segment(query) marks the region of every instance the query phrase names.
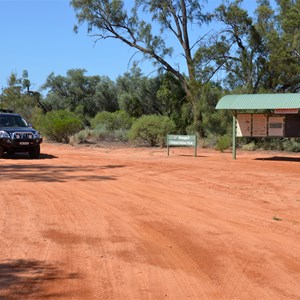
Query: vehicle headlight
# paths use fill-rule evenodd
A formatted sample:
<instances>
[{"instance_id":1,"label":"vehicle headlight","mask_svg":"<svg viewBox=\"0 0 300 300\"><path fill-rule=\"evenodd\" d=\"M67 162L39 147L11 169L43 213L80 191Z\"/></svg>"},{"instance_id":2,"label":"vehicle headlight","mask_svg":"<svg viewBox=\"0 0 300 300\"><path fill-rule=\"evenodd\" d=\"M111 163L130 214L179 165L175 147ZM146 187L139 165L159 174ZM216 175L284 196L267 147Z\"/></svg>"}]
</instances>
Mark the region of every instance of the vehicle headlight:
<instances>
[{"instance_id":1,"label":"vehicle headlight","mask_svg":"<svg viewBox=\"0 0 300 300\"><path fill-rule=\"evenodd\" d=\"M34 138L37 139L35 138L40 138L40 135L38 131L37 131L33 133Z\"/></svg>"},{"instance_id":2,"label":"vehicle headlight","mask_svg":"<svg viewBox=\"0 0 300 300\"><path fill-rule=\"evenodd\" d=\"M10 136L6 131L5 131L0 131L0 138L8 138L9 140Z\"/></svg>"}]
</instances>

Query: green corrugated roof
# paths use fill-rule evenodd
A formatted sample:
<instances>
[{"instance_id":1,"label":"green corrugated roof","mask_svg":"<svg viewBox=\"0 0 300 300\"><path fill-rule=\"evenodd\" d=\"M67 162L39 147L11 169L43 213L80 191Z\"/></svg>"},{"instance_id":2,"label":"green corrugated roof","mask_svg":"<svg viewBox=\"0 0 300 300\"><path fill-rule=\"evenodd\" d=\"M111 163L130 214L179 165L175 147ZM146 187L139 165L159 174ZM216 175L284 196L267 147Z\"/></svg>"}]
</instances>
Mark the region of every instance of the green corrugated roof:
<instances>
[{"instance_id":1,"label":"green corrugated roof","mask_svg":"<svg viewBox=\"0 0 300 300\"><path fill-rule=\"evenodd\" d=\"M216 107L216 109L228 109L232 110L245 109L250 109L248 110L255 109L283 109L300 108L300 93L287 93L283 94L252 94L232 95L228 95L221 98Z\"/></svg>"}]
</instances>

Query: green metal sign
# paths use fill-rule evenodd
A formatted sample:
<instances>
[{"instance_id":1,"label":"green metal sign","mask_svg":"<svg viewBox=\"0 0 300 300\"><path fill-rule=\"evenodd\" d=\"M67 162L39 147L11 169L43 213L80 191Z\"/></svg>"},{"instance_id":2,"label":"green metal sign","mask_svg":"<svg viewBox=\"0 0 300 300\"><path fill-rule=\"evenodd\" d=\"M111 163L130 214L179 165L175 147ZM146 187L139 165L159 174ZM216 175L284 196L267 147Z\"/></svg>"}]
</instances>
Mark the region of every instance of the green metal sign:
<instances>
[{"instance_id":1,"label":"green metal sign","mask_svg":"<svg viewBox=\"0 0 300 300\"><path fill-rule=\"evenodd\" d=\"M196 158L197 154L197 136L195 135L167 135L167 141L168 157L169 155L169 146L181 146L194 147L194 155Z\"/></svg>"}]
</instances>

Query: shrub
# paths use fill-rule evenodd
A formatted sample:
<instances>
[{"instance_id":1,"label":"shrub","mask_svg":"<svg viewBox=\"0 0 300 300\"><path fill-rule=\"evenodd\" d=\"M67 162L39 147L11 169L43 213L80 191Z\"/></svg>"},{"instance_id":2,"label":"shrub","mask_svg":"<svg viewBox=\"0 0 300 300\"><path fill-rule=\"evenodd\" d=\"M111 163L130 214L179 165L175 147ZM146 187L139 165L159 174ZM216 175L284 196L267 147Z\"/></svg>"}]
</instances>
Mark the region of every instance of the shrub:
<instances>
[{"instance_id":1,"label":"shrub","mask_svg":"<svg viewBox=\"0 0 300 300\"><path fill-rule=\"evenodd\" d=\"M111 132L107 129L105 124L99 124L97 127L92 130L92 135L97 142L105 140L110 140L111 138Z\"/></svg>"},{"instance_id":2,"label":"shrub","mask_svg":"<svg viewBox=\"0 0 300 300\"><path fill-rule=\"evenodd\" d=\"M256 139L258 140L256 143L257 147L258 145L264 150L278 150L282 151L283 149L283 144L282 139L278 138L262 138L260 139Z\"/></svg>"},{"instance_id":3,"label":"shrub","mask_svg":"<svg viewBox=\"0 0 300 300\"><path fill-rule=\"evenodd\" d=\"M48 112L41 121L41 131L50 139L54 140L58 142L69 142L69 136L73 135L79 131L82 127L82 121L73 113L69 111L65 110L58 110L56 111Z\"/></svg>"},{"instance_id":4,"label":"shrub","mask_svg":"<svg viewBox=\"0 0 300 300\"><path fill-rule=\"evenodd\" d=\"M80 131L79 132L74 134L75 135L70 136L69 141L70 144L73 145L84 143L89 141L89 140L93 135L93 131L89 129L85 129Z\"/></svg>"},{"instance_id":5,"label":"shrub","mask_svg":"<svg viewBox=\"0 0 300 300\"><path fill-rule=\"evenodd\" d=\"M199 141L199 146L200 144L202 148L215 148L218 141L218 137L214 135L210 134L205 138L200 138Z\"/></svg>"},{"instance_id":6,"label":"shrub","mask_svg":"<svg viewBox=\"0 0 300 300\"><path fill-rule=\"evenodd\" d=\"M128 131L123 129L121 129L113 131L109 131L107 130L105 125L100 126L99 124L95 129L86 129L79 132L70 137L69 142L73 146L77 144L86 143L97 143L102 141L123 142L127 142L128 140Z\"/></svg>"},{"instance_id":7,"label":"shrub","mask_svg":"<svg viewBox=\"0 0 300 300\"><path fill-rule=\"evenodd\" d=\"M254 151L256 149L256 145L254 141L251 142L242 146L242 150L250 151Z\"/></svg>"},{"instance_id":8,"label":"shrub","mask_svg":"<svg viewBox=\"0 0 300 300\"><path fill-rule=\"evenodd\" d=\"M286 140L283 143L283 148L285 151L292 152L300 152L300 146L299 139L292 139L294 138Z\"/></svg>"},{"instance_id":9,"label":"shrub","mask_svg":"<svg viewBox=\"0 0 300 300\"><path fill-rule=\"evenodd\" d=\"M115 140L122 142L127 142L128 140L128 130L123 129L119 129L114 131L114 136Z\"/></svg>"},{"instance_id":10,"label":"shrub","mask_svg":"<svg viewBox=\"0 0 300 300\"><path fill-rule=\"evenodd\" d=\"M175 131L175 125L173 121L167 117L163 116L151 115L146 115L148 116L143 116L135 121L132 126L129 132L129 136L130 140L137 142L142 142L147 144L151 146L155 146L157 145L164 146L165 144L166 135Z\"/></svg>"},{"instance_id":11,"label":"shrub","mask_svg":"<svg viewBox=\"0 0 300 300\"><path fill-rule=\"evenodd\" d=\"M222 152L227 149L231 146L231 139L228 135L224 135L219 138L215 147L215 149L220 151Z\"/></svg>"},{"instance_id":12,"label":"shrub","mask_svg":"<svg viewBox=\"0 0 300 300\"><path fill-rule=\"evenodd\" d=\"M96 141L103 141L122 142L127 142L128 140L128 130L124 129L122 129L108 130L105 124L103 125L99 125L94 129L92 131L92 136L95 140Z\"/></svg>"},{"instance_id":13,"label":"shrub","mask_svg":"<svg viewBox=\"0 0 300 300\"><path fill-rule=\"evenodd\" d=\"M134 121L134 118L130 117L127 112L121 110L119 111L113 112L113 113L105 111L98 113L91 121L92 128L94 129L100 126L105 126L108 131L121 130L129 130L132 125Z\"/></svg>"}]
</instances>

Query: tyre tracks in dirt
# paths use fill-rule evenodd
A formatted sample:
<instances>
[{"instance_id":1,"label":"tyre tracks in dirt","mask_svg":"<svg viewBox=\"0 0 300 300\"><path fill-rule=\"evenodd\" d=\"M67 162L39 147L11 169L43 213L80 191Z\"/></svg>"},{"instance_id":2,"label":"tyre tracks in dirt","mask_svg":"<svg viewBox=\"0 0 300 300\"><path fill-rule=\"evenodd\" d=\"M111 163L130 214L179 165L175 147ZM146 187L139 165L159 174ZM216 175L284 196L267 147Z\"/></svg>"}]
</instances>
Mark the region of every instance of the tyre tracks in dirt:
<instances>
[{"instance_id":1,"label":"tyre tracks in dirt","mask_svg":"<svg viewBox=\"0 0 300 300\"><path fill-rule=\"evenodd\" d=\"M229 154L209 152L196 159L184 155L167 157L163 150L80 148L45 143L44 150L54 159L42 159L38 161L5 159L0 162L3 171L0 176L1 187L6 187L0 191L0 222L1 226L0 264L6 271L1 274L5 284L0 290L0 295L10 300L20 299L19 294L15 293L16 286L23 290L22 299L130 299L297 299L300 294L298 284L300 277L299 227L296 222L299 215L299 202L292 200L298 192L296 175L300 168L293 162L289 168L277 161L275 165L244 155L240 161L232 161ZM274 211L283 216L281 221L272 220ZM284 184L292 183L292 188L282 191Z\"/></svg>"}]
</instances>

